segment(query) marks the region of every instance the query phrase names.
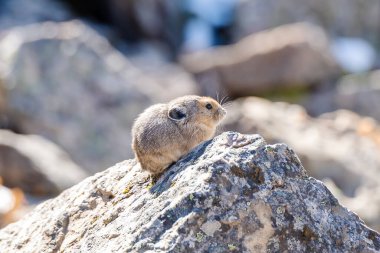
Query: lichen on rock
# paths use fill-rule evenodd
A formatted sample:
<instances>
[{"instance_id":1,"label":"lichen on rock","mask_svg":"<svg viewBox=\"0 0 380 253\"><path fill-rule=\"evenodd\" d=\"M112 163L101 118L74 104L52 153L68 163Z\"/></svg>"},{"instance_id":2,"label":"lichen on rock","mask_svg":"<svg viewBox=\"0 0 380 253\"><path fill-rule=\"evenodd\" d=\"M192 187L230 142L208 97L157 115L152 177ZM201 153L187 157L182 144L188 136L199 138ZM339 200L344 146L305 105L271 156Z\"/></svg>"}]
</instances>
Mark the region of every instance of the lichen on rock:
<instances>
[{"instance_id":1,"label":"lichen on rock","mask_svg":"<svg viewBox=\"0 0 380 253\"><path fill-rule=\"evenodd\" d=\"M284 144L267 145L260 135L244 135L233 132L226 132L200 145L167 170L155 184L149 188L149 175L133 160L122 162L85 180L54 199L41 204L27 217L20 221L0 230L0 252L209 252L365 252L380 251L380 235L367 227L356 215L340 205L336 199L321 182L308 176L294 152Z\"/></svg>"}]
</instances>

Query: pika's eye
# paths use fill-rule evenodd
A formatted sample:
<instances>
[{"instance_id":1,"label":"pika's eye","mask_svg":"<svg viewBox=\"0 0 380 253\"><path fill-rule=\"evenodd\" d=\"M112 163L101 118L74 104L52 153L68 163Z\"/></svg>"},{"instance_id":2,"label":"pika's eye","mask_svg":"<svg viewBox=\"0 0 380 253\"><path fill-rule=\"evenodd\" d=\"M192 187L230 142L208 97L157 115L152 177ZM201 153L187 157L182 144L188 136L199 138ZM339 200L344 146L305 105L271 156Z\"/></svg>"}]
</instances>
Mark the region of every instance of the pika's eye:
<instances>
[{"instance_id":1,"label":"pika's eye","mask_svg":"<svg viewBox=\"0 0 380 253\"><path fill-rule=\"evenodd\" d=\"M209 103L207 103L206 106L207 109L210 110L213 108L211 104Z\"/></svg>"}]
</instances>

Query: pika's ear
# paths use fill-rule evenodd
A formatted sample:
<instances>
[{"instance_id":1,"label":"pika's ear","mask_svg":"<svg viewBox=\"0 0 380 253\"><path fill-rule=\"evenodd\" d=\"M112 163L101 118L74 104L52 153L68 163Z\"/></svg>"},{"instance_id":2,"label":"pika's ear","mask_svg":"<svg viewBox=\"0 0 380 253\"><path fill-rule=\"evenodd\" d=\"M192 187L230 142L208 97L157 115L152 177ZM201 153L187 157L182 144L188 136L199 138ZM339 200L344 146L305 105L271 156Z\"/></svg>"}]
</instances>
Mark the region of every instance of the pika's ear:
<instances>
[{"instance_id":1,"label":"pika's ear","mask_svg":"<svg viewBox=\"0 0 380 253\"><path fill-rule=\"evenodd\" d=\"M184 107L174 107L170 109L168 113L168 116L170 119L178 121L186 118L186 111Z\"/></svg>"}]
</instances>

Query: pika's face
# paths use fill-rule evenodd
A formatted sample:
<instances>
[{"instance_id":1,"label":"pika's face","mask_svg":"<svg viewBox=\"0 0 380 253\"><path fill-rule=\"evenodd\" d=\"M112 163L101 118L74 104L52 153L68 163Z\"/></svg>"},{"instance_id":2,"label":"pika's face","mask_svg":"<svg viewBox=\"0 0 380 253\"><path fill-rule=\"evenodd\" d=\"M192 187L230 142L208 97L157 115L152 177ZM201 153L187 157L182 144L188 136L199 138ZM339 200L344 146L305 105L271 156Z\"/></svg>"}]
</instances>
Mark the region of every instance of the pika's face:
<instances>
[{"instance_id":1,"label":"pika's face","mask_svg":"<svg viewBox=\"0 0 380 253\"><path fill-rule=\"evenodd\" d=\"M201 123L210 127L214 127L224 118L226 114L226 110L215 100L209 97L190 96L186 96L172 101L169 105L169 118L178 122L186 124L190 122L194 122Z\"/></svg>"},{"instance_id":2,"label":"pika's face","mask_svg":"<svg viewBox=\"0 0 380 253\"><path fill-rule=\"evenodd\" d=\"M226 110L215 100L211 98L207 97L202 97L202 98L198 100L198 105L199 115L200 121L202 117L207 122L210 120L214 122L216 124L220 122L225 116L226 114Z\"/></svg>"}]
</instances>

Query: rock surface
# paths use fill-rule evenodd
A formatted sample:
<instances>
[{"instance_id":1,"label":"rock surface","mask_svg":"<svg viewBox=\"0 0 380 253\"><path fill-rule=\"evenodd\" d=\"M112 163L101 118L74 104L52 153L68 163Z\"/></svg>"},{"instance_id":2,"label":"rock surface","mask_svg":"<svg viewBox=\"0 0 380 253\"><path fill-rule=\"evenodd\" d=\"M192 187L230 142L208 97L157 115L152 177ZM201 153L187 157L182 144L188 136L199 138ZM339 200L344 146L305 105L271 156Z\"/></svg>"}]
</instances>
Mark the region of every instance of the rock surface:
<instances>
[{"instance_id":1,"label":"rock surface","mask_svg":"<svg viewBox=\"0 0 380 253\"><path fill-rule=\"evenodd\" d=\"M0 30L8 29L12 27L41 22L46 21L64 21L72 18L72 15L65 4L61 2L54 0L35 0L31 1L27 0L0 0Z\"/></svg>"},{"instance_id":2,"label":"rock surface","mask_svg":"<svg viewBox=\"0 0 380 253\"><path fill-rule=\"evenodd\" d=\"M321 180L326 180L333 186L334 193L343 204L358 214L367 224L380 231L380 180L378 176L380 172L380 125L372 119L361 117L351 112L341 111L318 118L309 117L301 106L284 103L274 103L264 99L251 97L239 100L231 104L225 123L224 128L231 129L245 133L259 133L270 143L284 142L293 147L310 175Z\"/></svg>"},{"instance_id":3,"label":"rock surface","mask_svg":"<svg viewBox=\"0 0 380 253\"><path fill-rule=\"evenodd\" d=\"M289 0L285 1L269 0L264 1L256 0L239 0L236 9L236 20L233 29L236 38L239 39L252 33L278 26L287 23L301 22L308 21L328 29L328 32L337 36L362 37L376 45L379 40L379 32L378 27L380 12L380 2L377 0L340 0L336 1L322 0Z\"/></svg>"},{"instance_id":4,"label":"rock surface","mask_svg":"<svg viewBox=\"0 0 380 253\"><path fill-rule=\"evenodd\" d=\"M87 16L110 23L120 32L123 34L123 38L132 41L137 41L148 38L156 41L161 40L168 44L169 48L174 51L178 48L181 38L181 26L183 21L181 15L181 8L184 2L176 0L131 0L127 1L121 0L105 0L87 1L65 0L60 0L69 4L74 9L81 14Z\"/></svg>"},{"instance_id":5,"label":"rock surface","mask_svg":"<svg viewBox=\"0 0 380 253\"><path fill-rule=\"evenodd\" d=\"M44 196L51 196L56 195L68 188L76 184L89 175L71 160L69 156L56 145L45 139L39 136L32 136L15 134L6 130L0 130L0 175L3 179L4 184L9 187L17 187L21 189L26 193L33 195Z\"/></svg>"},{"instance_id":6,"label":"rock surface","mask_svg":"<svg viewBox=\"0 0 380 253\"><path fill-rule=\"evenodd\" d=\"M134 160L126 161L87 179L59 196L40 205L27 217L0 230L0 251L43 252L268 252L305 252L309 251L332 252L372 252L380 250L380 235L364 225L358 216L341 206L335 198L320 181L308 177L299 160L292 150L283 144L269 145L258 135L243 135L231 132L227 132L199 146L169 169L153 186L149 183L148 176Z\"/></svg>"},{"instance_id":7,"label":"rock surface","mask_svg":"<svg viewBox=\"0 0 380 253\"><path fill-rule=\"evenodd\" d=\"M129 61L146 75L155 80L155 81L165 92L158 95L163 101L167 101L177 97L192 94L199 94L198 86L191 74L184 70L181 65L171 62L168 56L168 52L158 44L146 42L140 44L137 46L131 47L123 52L127 57Z\"/></svg>"},{"instance_id":8,"label":"rock surface","mask_svg":"<svg viewBox=\"0 0 380 253\"><path fill-rule=\"evenodd\" d=\"M138 113L153 103L161 102L169 97L167 89L154 81L135 67L121 54L109 45L106 39L100 36L96 32L80 21L73 21L61 23L44 23L11 29L0 38L0 74L6 91L7 109L19 124L24 133L41 135L51 140L59 145L70 154L74 161L86 169L92 171L97 171L118 161L132 156L130 131L132 124ZM186 84L178 82L177 87ZM172 99L177 94L171 93Z\"/></svg>"},{"instance_id":9,"label":"rock surface","mask_svg":"<svg viewBox=\"0 0 380 253\"><path fill-rule=\"evenodd\" d=\"M214 96L216 91L224 90L229 94L235 96L245 96L272 92L279 89L300 88L306 88L330 79L339 73L339 69L329 50L329 42L323 30L318 27L303 23L282 26L274 29L251 35L233 45L184 55L182 61L186 69L193 73L200 84L203 94Z\"/></svg>"},{"instance_id":10,"label":"rock surface","mask_svg":"<svg viewBox=\"0 0 380 253\"><path fill-rule=\"evenodd\" d=\"M318 93L312 94L304 103L307 111L314 115L318 115L322 113L334 111L340 109L344 109L353 111L361 115L373 117L380 122L380 70L376 70L368 73L348 75L341 78L333 89L329 89Z\"/></svg>"}]
</instances>

